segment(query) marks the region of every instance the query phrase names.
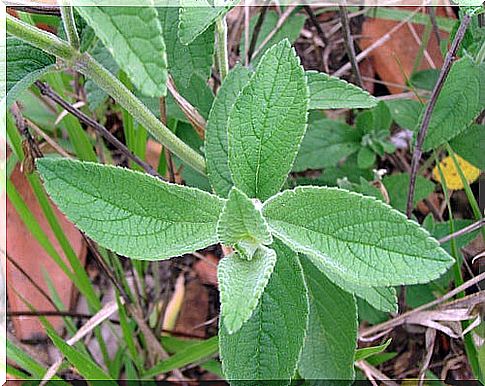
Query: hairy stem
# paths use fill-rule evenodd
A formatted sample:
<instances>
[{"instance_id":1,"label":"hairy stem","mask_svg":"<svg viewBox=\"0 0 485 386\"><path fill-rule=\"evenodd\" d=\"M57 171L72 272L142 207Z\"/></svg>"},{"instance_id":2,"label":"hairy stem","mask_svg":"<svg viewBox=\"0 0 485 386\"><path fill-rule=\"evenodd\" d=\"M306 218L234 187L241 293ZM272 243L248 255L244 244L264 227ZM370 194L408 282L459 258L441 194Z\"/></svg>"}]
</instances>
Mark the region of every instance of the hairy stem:
<instances>
[{"instance_id":1,"label":"hairy stem","mask_svg":"<svg viewBox=\"0 0 485 386\"><path fill-rule=\"evenodd\" d=\"M8 33L37 47L63 60L75 69L94 81L97 85L111 96L141 124L162 144L169 149L186 163L200 173L205 175L205 161L203 157L178 138L173 132L160 122L142 102L137 98L114 76L87 53L82 54L65 42L54 35L31 26L7 14L7 29Z\"/></svg>"},{"instance_id":2,"label":"hairy stem","mask_svg":"<svg viewBox=\"0 0 485 386\"><path fill-rule=\"evenodd\" d=\"M61 6L60 9L61 14L64 27L69 44L76 49L79 49L80 45L80 41L79 36L77 31L74 17L73 8L70 6Z\"/></svg>"},{"instance_id":3,"label":"hairy stem","mask_svg":"<svg viewBox=\"0 0 485 386\"><path fill-rule=\"evenodd\" d=\"M410 182L407 200L406 216L410 219L413 208L413 202L415 189L415 185L419 164L422 154L422 146L424 142L436 102L451 68L452 64L457 52L459 46L464 37L467 28L471 20L471 16L469 14L465 14L462 19L458 30L447 54L442 68L440 72L439 77L433 90L429 101L426 107L417 137L411 165L411 169Z\"/></svg>"},{"instance_id":4,"label":"hairy stem","mask_svg":"<svg viewBox=\"0 0 485 386\"><path fill-rule=\"evenodd\" d=\"M227 25L225 16L220 16L216 21L216 35L217 39L216 54L220 73L221 83L229 71L228 57L227 44Z\"/></svg>"}]
</instances>

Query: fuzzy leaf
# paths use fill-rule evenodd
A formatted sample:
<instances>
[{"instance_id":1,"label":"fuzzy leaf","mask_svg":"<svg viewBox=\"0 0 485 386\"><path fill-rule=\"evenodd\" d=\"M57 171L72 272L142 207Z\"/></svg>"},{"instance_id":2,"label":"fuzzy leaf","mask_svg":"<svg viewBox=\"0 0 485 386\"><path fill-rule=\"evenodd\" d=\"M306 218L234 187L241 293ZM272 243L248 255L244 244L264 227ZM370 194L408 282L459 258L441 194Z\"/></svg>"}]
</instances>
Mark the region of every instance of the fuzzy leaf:
<instances>
[{"instance_id":1,"label":"fuzzy leaf","mask_svg":"<svg viewBox=\"0 0 485 386\"><path fill-rule=\"evenodd\" d=\"M93 29L120 67L129 77L142 94L151 97L166 96L167 64L166 50L163 38L163 31L155 8L147 6L134 6L124 7L108 6L104 7L96 6L84 7L80 6L75 8Z\"/></svg>"},{"instance_id":2,"label":"fuzzy leaf","mask_svg":"<svg viewBox=\"0 0 485 386\"><path fill-rule=\"evenodd\" d=\"M251 260L243 259L236 253L222 259L218 266L218 279L221 303L221 314L223 319L223 323L229 334L237 332L241 327L251 316L256 307L273 271L277 258L276 254L272 249L260 246Z\"/></svg>"},{"instance_id":3,"label":"fuzzy leaf","mask_svg":"<svg viewBox=\"0 0 485 386\"><path fill-rule=\"evenodd\" d=\"M43 75L54 70L56 61L55 57L16 38L10 37L6 39L6 46L7 70L6 75L7 109L15 102L22 92L28 88Z\"/></svg>"},{"instance_id":4,"label":"fuzzy leaf","mask_svg":"<svg viewBox=\"0 0 485 386\"><path fill-rule=\"evenodd\" d=\"M222 359L224 374L231 384L237 384L239 379L243 385L260 385L262 380L274 380L275 384L288 384L295 372L304 340L308 316L308 304L307 293L298 256L278 240L271 245L277 256L277 260L274 270L258 305L251 317L235 334L229 334L223 322L219 329L220 349L220 355ZM243 381L252 380L253 382Z\"/></svg>"},{"instance_id":5,"label":"fuzzy leaf","mask_svg":"<svg viewBox=\"0 0 485 386\"><path fill-rule=\"evenodd\" d=\"M419 121L419 118L422 111L422 104L418 101L410 99L393 99L385 102L391 114L393 120L402 128L410 130L414 130Z\"/></svg>"},{"instance_id":6,"label":"fuzzy leaf","mask_svg":"<svg viewBox=\"0 0 485 386\"><path fill-rule=\"evenodd\" d=\"M214 28L210 27L200 35L191 43L187 45L181 44L178 36L179 14L179 8L175 7L162 7L157 8L158 14L162 27L166 46L169 71L173 77L177 85L188 88L191 77L195 74L205 81L209 78L213 61L214 43Z\"/></svg>"},{"instance_id":7,"label":"fuzzy leaf","mask_svg":"<svg viewBox=\"0 0 485 386\"><path fill-rule=\"evenodd\" d=\"M450 141L450 145L457 154L481 170L485 170L485 158L483 155L483 150L485 147L485 125L473 124L467 130L455 137Z\"/></svg>"},{"instance_id":8,"label":"fuzzy leaf","mask_svg":"<svg viewBox=\"0 0 485 386\"><path fill-rule=\"evenodd\" d=\"M76 226L101 245L125 256L138 259L157 260L192 252L217 242L216 226L224 202L217 197L193 188L189 188L160 181L148 175L126 169L92 163L58 159L44 158L37 160L37 167L43 179L46 190L57 205Z\"/></svg>"},{"instance_id":9,"label":"fuzzy leaf","mask_svg":"<svg viewBox=\"0 0 485 386\"><path fill-rule=\"evenodd\" d=\"M320 72L312 71L306 71L310 93L310 109L327 109L350 108L370 108L376 106L377 102L376 98L371 95L366 91L356 86L338 78Z\"/></svg>"},{"instance_id":10,"label":"fuzzy leaf","mask_svg":"<svg viewBox=\"0 0 485 386\"><path fill-rule=\"evenodd\" d=\"M424 151L433 149L451 139L468 128L476 116L482 111L485 104L485 65L480 66L474 63L472 59L465 57L453 64L449 74L436 103L429 126L427 135L423 145Z\"/></svg>"},{"instance_id":11,"label":"fuzzy leaf","mask_svg":"<svg viewBox=\"0 0 485 386\"><path fill-rule=\"evenodd\" d=\"M310 307L308 330L299 365L299 372L306 379L319 379L352 380L354 376L353 364L357 337L357 310L354 297L335 285L306 258L302 258L301 261L309 295Z\"/></svg>"},{"instance_id":12,"label":"fuzzy leaf","mask_svg":"<svg viewBox=\"0 0 485 386\"><path fill-rule=\"evenodd\" d=\"M203 33L213 25L217 18L222 16L230 10L231 6L212 6L209 0L203 0L198 2L197 6L190 6L191 2L193 5L193 0L181 0L181 6L179 13L179 29L178 33L181 43L187 45L193 42L197 37ZM203 5L204 1L207 6ZM231 0L230 3L235 3Z\"/></svg>"},{"instance_id":13,"label":"fuzzy leaf","mask_svg":"<svg viewBox=\"0 0 485 386\"><path fill-rule=\"evenodd\" d=\"M337 165L340 160L359 150L361 146L360 142L361 137L358 131L344 123L329 119L320 114L316 116L310 113L309 124L293 167L293 171L298 172L310 169L319 169Z\"/></svg>"},{"instance_id":14,"label":"fuzzy leaf","mask_svg":"<svg viewBox=\"0 0 485 386\"><path fill-rule=\"evenodd\" d=\"M228 150L227 125L230 112L239 93L248 82L250 78L250 71L246 68L237 64L228 74L224 80L214 100L207 123L205 137L205 147L207 167L207 173L214 191L219 195L226 198L233 184L231 174L228 163Z\"/></svg>"},{"instance_id":15,"label":"fuzzy leaf","mask_svg":"<svg viewBox=\"0 0 485 386\"><path fill-rule=\"evenodd\" d=\"M254 252L259 244L265 244L267 245L272 243L272 237L268 229L267 225L260 212L252 201L242 192L236 188L232 188L220 216L217 228L218 237L220 242L227 245L237 245L241 243L248 246L253 246ZM253 254L245 257L251 258Z\"/></svg>"},{"instance_id":16,"label":"fuzzy leaf","mask_svg":"<svg viewBox=\"0 0 485 386\"><path fill-rule=\"evenodd\" d=\"M452 265L453 260L426 231L413 221L409 221L403 214L372 198L335 188L315 187L299 187L294 190L289 190L273 197L264 204L263 213L274 236L278 237L297 251L308 254L314 264L329 272L334 272L346 280L362 286L389 286L427 282L438 277Z\"/></svg>"},{"instance_id":17,"label":"fuzzy leaf","mask_svg":"<svg viewBox=\"0 0 485 386\"><path fill-rule=\"evenodd\" d=\"M256 72L238 97L230 114L228 128L229 164L234 184L252 198L257 198L263 201L279 191L292 167L301 141L305 132L308 103L308 90L303 69L295 52L286 39L269 49L261 60Z\"/></svg>"}]
</instances>

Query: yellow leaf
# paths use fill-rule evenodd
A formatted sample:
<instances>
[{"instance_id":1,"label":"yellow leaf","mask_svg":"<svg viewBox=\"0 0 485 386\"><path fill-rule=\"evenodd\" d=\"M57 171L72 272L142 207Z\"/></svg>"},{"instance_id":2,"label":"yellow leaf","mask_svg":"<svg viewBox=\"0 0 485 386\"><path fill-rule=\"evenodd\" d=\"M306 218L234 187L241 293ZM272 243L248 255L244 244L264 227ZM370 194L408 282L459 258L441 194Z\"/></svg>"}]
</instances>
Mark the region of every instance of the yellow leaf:
<instances>
[{"instance_id":1,"label":"yellow leaf","mask_svg":"<svg viewBox=\"0 0 485 386\"><path fill-rule=\"evenodd\" d=\"M460 190L464 188L462 181L451 156L448 156L440 162L440 167L444 176L447 188L453 190ZM467 179L468 183L472 183L478 178L480 174L480 170L456 154L456 158L465 178ZM433 170L433 176L436 181L441 182L440 174L437 166L435 166Z\"/></svg>"}]
</instances>

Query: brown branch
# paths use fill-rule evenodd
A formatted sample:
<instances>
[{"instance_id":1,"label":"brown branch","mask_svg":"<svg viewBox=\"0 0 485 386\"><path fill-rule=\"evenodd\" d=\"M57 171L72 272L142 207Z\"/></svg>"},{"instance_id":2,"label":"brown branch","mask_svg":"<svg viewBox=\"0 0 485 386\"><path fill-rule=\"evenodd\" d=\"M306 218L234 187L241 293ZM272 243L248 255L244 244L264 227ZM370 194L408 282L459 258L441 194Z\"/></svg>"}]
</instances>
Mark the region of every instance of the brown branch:
<instances>
[{"instance_id":1,"label":"brown branch","mask_svg":"<svg viewBox=\"0 0 485 386\"><path fill-rule=\"evenodd\" d=\"M453 239L466 234L470 233L479 229L485 225L485 218L483 218L478 221L466 227L455 232L440 239L439 242L441 244L445 243Z\"/></svg>"},{"instance_id":2,"label":"brown branch","mask_svg":"<svg viewBox=\"0 0 485 386\"><path fill-rule=\"evenodd\" d=\"M419 164L422 154L422 148L429 126L432 114L438 98L448 75L460 44L464 37L467 28L471 20L471 16L469 14L465 14L462 19L460 25L450 48L447 54L436 84L432 92L431 96L424 113L423 118L417 137L411 165L411 169L410 182L407 200L406 216L410 219L413 209L413 202L415 190L415 186Z\"/></svg>"},{"instance_id":3,"label":"brown branch","mask_svg":"<svg viewBox=\"0 0 485 386\"><path fill-rule=\"evenodd\" d=\"M269 7L265 5L264 4L260 13L257 21L253 30L253 32L250 43L249 48L247 52L247 57L252 59L252 55L256 47L257 40L261 30L262 25L264 21L267 11Z\"/></svg>"},{"instance_id":4,"label":"brown branch","mask_svg":"<svg viewBox=\"0 0 485 386\"><path fill-rule=\"evenodd\" d=\"M85 114L80 110L74 107L51 89L48 85L40 81L36 81L35 84L42 94L57 104L77 118L82 123L93 128L124 155L140 166L146 173L163 180L163 179L152 167L130 151L129 149L103 126L93 119Z\"/></svg>"},{"instance_id":5,"label":"brown branch","mask_svg":"<svg viewBox=\"0 0 485 386\"><path fill-rule=\"evenodd\" d=\"M168 76L167 87L174 99L177 104L201 138L204 139L206 122L205 120L195 107L194 107L180 94L176 88L175 82L171 76Z\"/></svg>"},{"instance_id":6,"label":"brown branch","mask_svg":"<svg viewBox=\"0 0 485 386\"><path fill-rule=\"evenodd\" d=\"M320 39L321 39L325 46L328 46L328 40L324 32L321 27L319 22L315 14L309 5L304 5L303 8L309 17L309 19L315 28Z\"/></svg>"},{"instance_id":7,"label":"brown branch","mask_svg":"<svg viewBox=\"0 0 485 386\"><path fill-rule=\"evenodd\" d=\"M49 6L45 5L41 6L26 6L16 5L12 2L6 1L5 3L8 8L11 9L22 12L41 15L61 16L59 7L55 6Z\"/></svg>"},{"instance_id":8,"label":"brown branch","mask_svg":"<svg viewBox=\"0 0 485 386\"><path fill-rule=\"evenodd\" d=\"M346 6L339 5L339 10L341 22L344 34L344 42L345 46L351 65L354 77L356 83L359 87L363 88L363 84L357 60L355 50L354 41L351 33L349 21Z\"/></svg>"}]
</instances>

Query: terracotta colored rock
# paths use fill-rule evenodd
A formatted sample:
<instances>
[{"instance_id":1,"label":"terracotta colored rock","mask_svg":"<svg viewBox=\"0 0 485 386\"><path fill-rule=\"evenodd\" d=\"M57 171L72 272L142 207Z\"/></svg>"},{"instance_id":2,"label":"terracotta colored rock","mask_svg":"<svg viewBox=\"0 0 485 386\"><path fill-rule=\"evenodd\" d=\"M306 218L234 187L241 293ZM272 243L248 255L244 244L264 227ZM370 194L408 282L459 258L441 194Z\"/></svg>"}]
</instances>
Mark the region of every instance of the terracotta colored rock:
<instances>
[{"instance_id":1,"label":"terracotta colored rock","mask_svg":"<svg viewBox=\"0 0 485 386\"><path fill-rule=\"evenodd\" d=\"M386 41L383 45L373 50L368 56L381 80L385 82L400 84L406 86L406 76L408 80L411 75L415 60L420 48L419 44L415 38L411 29L406 22L402 27L392 34L390 39ZM373 18L369 18L363 23L362 30L362 36L359 40L360 50L364 50L388 33L388 32L400 22ZM443 63L443 59L435 36L432 32L427 47L427 51L431 60L435 67L439 69ZM426 26L411 23L412 27L421 41ZM422 70L432 68L431 65L423 55L419 69ZM402 87L388 86L391 93L400 93L404 91ZM448 34L440 30L440 35L443 39L447 38ZM399 7L400 10L405 9L413 11L416 7ZM440 15L444 12L437 8L437 14Z\"/></svg>"},{"instance_id":2,"label":"terracotta colored rock","mask_svg":"<svg viewBox=\"0 0 485 386\"><path fill-rule=\"evenodd\" d=\"M43 270L48 273L64 304L68 307L72 305L76 295L73 284L31 234L17 213L11 202L7 198L6 202L7 244L7 254L49 295L48 286L44 279ZM13 264L7 261L7 292L10 311L31 311L17 294L19 294L40 311L56 311L50 303ZM64 254L51 229L45 217L25 176L16 167L9 182L13 184L26 203L53 245L62 258L66 261ZM16 317L12 319L16 337L22 340L45 338L43 327L36 317ZM86 247L83 242L81 234L65 217L55 206L54 211L77 256L84 262L86 257ZM59 317L47 318L57 329L61 329L63 322Z\"/></svg>"}]
</instances>

